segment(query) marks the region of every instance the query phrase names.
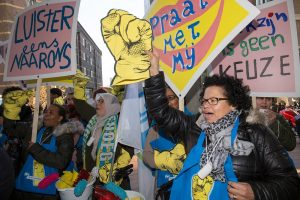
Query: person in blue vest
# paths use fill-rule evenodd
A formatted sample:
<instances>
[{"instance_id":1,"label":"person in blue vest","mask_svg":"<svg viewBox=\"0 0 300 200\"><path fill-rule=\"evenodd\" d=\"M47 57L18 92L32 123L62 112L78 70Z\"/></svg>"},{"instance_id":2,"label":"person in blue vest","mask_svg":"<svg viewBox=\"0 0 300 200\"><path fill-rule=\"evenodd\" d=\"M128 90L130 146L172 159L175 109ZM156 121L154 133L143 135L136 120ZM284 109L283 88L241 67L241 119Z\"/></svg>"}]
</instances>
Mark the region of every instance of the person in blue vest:
<instances>
[{"instance_id":1,"label":"person in blue vest","mask_svg":"<svg viewBox=\"0 0 300 200\"><path fill-rule=\"evenodd\" d=\"M154 120L153 120L150 128L147 135L145 145L143 152L143 160L147 166L155 170L156 182L155 186L156 190L156 198L164 199L168 199L170 194L170 187L166 187L171 185L171 180L173 180L182 168L184 160L186 157L186 155L183 143L179 138L170 134L165 133L163 126L159 128ZM167 86L166 89L166 96L168 100L168 105L175 109L179 109L179 100L178 98L171 88Z\"/></svg>"},{"instance_id":2,"label":"person in blue vest","mask_svg":"<svg viewBox=\"0 0 300 200\"><path fill-rule=\"evenodd\" d=\"M41 126L38 130L36 142L31 142L31 128L32 122L19 122L19 114L21 106L26 102L28 97L24 90L14 90L16 91L11 91L4 96L4 133L10 136L17 136L21 138L26 145L23 150L22 157L22 167L16 179L16 189L13 195L12 199L23 199L56 199L56 190L54 182L45 189L39 189L38 184L43 178L54 172L62 172L68 165L71 159L74 145L72 133L76 131L78 124L71 122L66 122L66 114L65 110L62 106L55 104L51 104L47 109L43 117L43 122Z\"/></svg>"},{"instance_id":3,"label":"person in blue vest","mask_svg":"<svg viewBox=\"0 0 300 200\"><path fill-rule=\"evenodd\" d=\"M156 121L158 125L170 133L174 133L184 141L187 156L182 169L173 181L170 199L192 199L227 200L231 199L246 200L257 200L270 199L274 200L289 199L300 199L300 179L293 163L287 152L268 127L250 118L252 102L249 95L250 91L248 86L243 85L242 80L225 75L221 76L215 75L205 79L200 95L200 117L196 120L180 111L169 106L165 93L164 78L163 72L159 72L159 63L158 54L149 52L151 64L150 73L151 77L145 81L145 95L149 113Z\"/></svg>"}]
</instances>

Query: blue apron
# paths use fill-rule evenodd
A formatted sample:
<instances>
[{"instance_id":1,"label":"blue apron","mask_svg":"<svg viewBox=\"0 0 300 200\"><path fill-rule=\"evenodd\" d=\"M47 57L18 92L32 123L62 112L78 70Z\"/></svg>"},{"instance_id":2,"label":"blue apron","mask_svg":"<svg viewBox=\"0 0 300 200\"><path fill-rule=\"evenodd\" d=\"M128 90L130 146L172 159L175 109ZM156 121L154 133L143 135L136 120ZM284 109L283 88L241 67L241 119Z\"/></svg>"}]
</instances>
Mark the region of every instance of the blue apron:
<instances>
[{"instance_id":1,"label":"blue apron","mask_svg":"<svg viewBox=\"0 0 300 200\"><path fill-rule=\"evenodd\" d=\"M33 174L33 166L34 161L33 157L29 154L24 165L21 170L16 180L16 189L28 192L45 194L50 195L55 195L56 193L55 182L50 185L46 188L44 189L40 189L36 186L34 185L33 180L35 178ZM57 148L56 147L56 140L55 136L51 136L51 140L49 144L41 144L44 148L52 152L56 152ZM58 170L54 168L43 165L45 174L45 177L55 172L58 172ZM42 137L44 132L46 128L42 127L38 133L37 138L37 142L41 142Z\"/></svg>"},{"instance_id":2,"label":"blue apron","mask_svg":"<svg viewBox=\"0 0 300 200\"><path fill-rule=\"evenodd\" d=\"M176 144L166 137L166 136L163 131L164 130L159 129L159 138L155 140L154 140L150 143L152 148L160 152L165 151L169 151L173 149ZM157 186L158 188L162 185L166 183L170 180L174 179L177 176L167 171L163 171L159 169L158 168L156 172L157 174Z\"/></svg>"},{"instance_id":3,"label":"blue apron","mask_svg":"<svg viewBox=\"0 0 300 200\"><path fill-rule=\"evenodd\" d=\"M206 137L206 133L202 131L197 143L192 149L185 161L183 168L174 181L172 186L170 199L172 200L183 199L188 200L193 199L192 190L192 182L193 176L197 175L197 174L201 167L200 164L200 159L202 154L204 150L203 143ZM209 183L209 179L205 179L206 182L202 185L208 184L212 184L210 190L200 199L215 200L229 200L228 190L227 192L228 181L236 182L238 181L236 176L234 173L231 157L228 153L228 156L225 162L224 167L226 182L222 182L217 180L213 180ZM233 146L235 138L236 139L239 122L239 118L237 118L234 124L231 134L231 146Z\"/></svg>"}]
</instances>

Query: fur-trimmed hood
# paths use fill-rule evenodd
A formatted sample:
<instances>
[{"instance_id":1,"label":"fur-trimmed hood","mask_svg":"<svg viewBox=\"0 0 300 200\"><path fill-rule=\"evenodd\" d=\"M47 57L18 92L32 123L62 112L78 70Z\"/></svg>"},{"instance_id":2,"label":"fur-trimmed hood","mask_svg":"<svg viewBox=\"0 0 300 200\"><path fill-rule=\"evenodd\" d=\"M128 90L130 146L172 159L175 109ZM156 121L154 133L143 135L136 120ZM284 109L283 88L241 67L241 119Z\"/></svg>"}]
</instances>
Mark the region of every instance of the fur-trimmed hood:
<instances>
[{"instance_id":1,"label":"fur-trimmed hood","mask_svg":"<svg viewBox=\"0 0 300 200\"><path fill-rule=\"evenodd\" d=\"M246 118L246 122L250 124L262 124L266 126L267 126L271 123L270 122L264 113L261 112L257 109L251 109L249 112L247 117Z\"/></svg>"},{"instance_id":2,"label":"fur-trimmed hood","mask_svg":"<svg viewBox=\"0 0 300 200\"><path fill-rule=\"evenodd\" d=\"M70 122L66 122L56 127L54 131L53 130L53 135L57 137L61 135L69 133L74 134L83 134L84 130L84 127L80 121L68 121Z\"/></svg>"}]
</instances>

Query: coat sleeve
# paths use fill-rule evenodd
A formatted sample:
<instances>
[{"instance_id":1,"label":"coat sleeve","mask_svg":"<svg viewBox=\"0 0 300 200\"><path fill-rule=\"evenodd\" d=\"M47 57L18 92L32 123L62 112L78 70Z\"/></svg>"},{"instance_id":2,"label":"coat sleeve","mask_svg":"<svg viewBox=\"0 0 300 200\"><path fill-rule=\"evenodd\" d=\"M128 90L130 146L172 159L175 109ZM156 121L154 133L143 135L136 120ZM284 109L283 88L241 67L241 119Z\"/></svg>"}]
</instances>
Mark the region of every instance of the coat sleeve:
<instances>
[{"instance_id":1,"label":"coat sleeve","mask_svg":"<svg viewBox=\"0 0 300 200\"><path fill-rule=\"evenodd\" d=\"M29 148L29 152L31 153L35 160L50 167L56 168L62 170L67 167L67 166L71 160L73 152L74 147L72 135L67 133L57 137L56 140L57 151L56 152L52 152L46 149L39 144L35 143Z\"/></svg>"},{"instance_id":2,"label":"coat sleeve","mask_svg":"<svg viewBox=\"0 0 300 200\"><path fill-rule=\"evenodd\" d=\"M4 119L3 123L4 133L11 137L17 137L24 138L29 141L31 136L32 126L32 121L30 122L25 122L12 120L5 118Z\"/></svg>"},{"instance_id":3,"label":"coat sleeve","mask_svg":"<svg viewBox=\"0 0 300 200\"><path fill-rule=\"evenodd\" d=\"M284 119L281 115L277 114L276 119L270 126L270 127L274 133L277 137L280 143L285 147L287 151L292 151L296 146L296 140L295 133L292 126L288 123L288 121Z\"/></svg>"},{"instance_id":4,"label":"coat sleeve","mask_svg":"<svg viewBox=\"0 0 300 200\"><path fill-rule=\"evenodd\" d=\"M85 122L89 122L89 121L96 113L96 112L95 108L88 104L86 101L78 99L74 99L74 102L76 110L77 110L81 117Z\"/></svg>"},{"instance_id":5,"label":"coat sleeve","mask_svg":"<svg viewBox=\"0 0 300 200\"><path fill-rule=\"evenodd\" d=\"M260 161L263 172L263 176L258 180L254 180L248 181L252 188L255 195L255 200L272 199L272 200L291 199L300 199L300 179L297 174L295 167L292 160L289 156L286 150L280 145L278 140L271 132L268 128L261 127L261 128L257 130L255 136L252 136L252 141L255 146L257 153L258 158L255 159Z\"/></svg>"},{"instance_id":6,"label":"coat sleeve","mask_svg":"<svg viewBox=\"0 0 300 200\"><path fill-rule=\"evenodd\" d=\"M145 87L144 89L147 108L151 117L157 122L159 128L163 127L166 132L180 134L180 137L184 138L187 132L192 132L199 133L201 129L195 124L195 120L193 116L187 116L181 111L173 108L168 105L168 101L164 91L166 91L165 84L164 75L162 71L159 74L150 78L145 81Z\"/></svg>"}]
</instances>

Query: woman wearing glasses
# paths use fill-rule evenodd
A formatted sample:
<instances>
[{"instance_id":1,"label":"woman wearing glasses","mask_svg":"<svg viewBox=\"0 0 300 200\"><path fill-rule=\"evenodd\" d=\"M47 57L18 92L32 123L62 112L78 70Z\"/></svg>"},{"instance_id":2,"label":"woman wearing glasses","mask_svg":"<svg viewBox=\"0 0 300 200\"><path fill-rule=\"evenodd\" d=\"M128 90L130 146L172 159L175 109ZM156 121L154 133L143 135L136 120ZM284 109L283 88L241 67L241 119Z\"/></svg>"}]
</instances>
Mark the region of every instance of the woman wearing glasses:
<instances>
[{"instance_id":1,"label":"woman wearing glasses","mask_svg":"<svg viewBox=\"0 0 300 200\"><path fill-rule=\"evenodd\" d=\"M300 180L292 161L284 149L268 128L249 117L251 105L248 87L243 85L242 81L226 76L216 76L209 77L205 80L200 97L200 108L201 116L196 120L169 106L165 95L164 76L159 70L157 54L150 52L151 67L150 72L151 77L145 81L145 92L148 109L152 117L157 121L158 125L169 132L178 134L184 142L185 148L188 155L184 163L183 168L173 182L170 199L238 199L242 200L277 199L300 199Z\"/></svg>"}]
</instances>

